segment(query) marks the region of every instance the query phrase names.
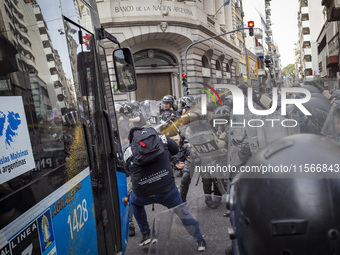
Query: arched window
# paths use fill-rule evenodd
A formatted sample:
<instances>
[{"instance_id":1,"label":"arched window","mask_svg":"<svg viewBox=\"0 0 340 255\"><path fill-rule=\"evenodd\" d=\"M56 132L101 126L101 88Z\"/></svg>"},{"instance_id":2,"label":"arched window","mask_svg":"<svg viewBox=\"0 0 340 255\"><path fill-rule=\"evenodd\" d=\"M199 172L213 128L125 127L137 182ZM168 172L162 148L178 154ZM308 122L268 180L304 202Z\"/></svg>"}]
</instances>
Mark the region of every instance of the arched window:
<instances>
[{"instance_id":1,"label":"arched window","mask_svg":"<svg viewBox=\"0 0 340 255\"><path fill-rule=\"evenodd\" d=\"M222 70L222 66L220 60L217 60L216 63L216 74L217 82L220 83L222 82L222 77L223 75Z\"/></svg>"},{"instance_id":2,"label":"arched window","mask_svg":"<svg viewBox=\"0 0 340 255\"><path fill-rule=\"evenodd\" d=\"M175 66L177 65L177 61L175 57L169 53L162 50L154 49L146 49L144 50L143 50L133 54L134 59L134 63L136 67L147 66L154 66L152 67L159 66Z\"/></svg>"},{"instance_id":3,"label":"arched window","mask_svg":"<svg viewBox=\"0 0 340 255\"><path fill-rule=\"evenodd\" d=\"M226 72L229 73L230 72L230 68L229 64L226 64Z\"/></svg>"},{"instance_id":4,"label":"arched window","mask_svg":"<svg viewBox=\"0 0 340 255\"><path fill-rule=\"evenodd\" d=\"M231 72L230 63L226 63L226 69L225 78L227 79L231 79Z\"/></svg>"},{"instance_id":5,"label":"arched window","mask_svg":"<svg viewBox=\"0 0 340 255\"><path fill-rule=\"evenodd\" d=\"M203 82L207 83L210 82L211 72L210 64L207 56L205 55L203 55L202 58L202 70Z\"/></svg>"},{"instance_id":6,"label":"arched window","mask_svg":"<svg viewBox=\"0 0 340 255\"><path fill-rule=\"evenodd\" d=\"M222 71L222 70L221 66L220 61L216 61L216 70L221 71Z\"/></svg>"},{"instance_id":7,"label":"arched window","mask_svg":"<svg viewBox=\"0 0 340 255\"><path fill-rule=\"evenodd\" d=\"M210 68L210 66L208 58L204 55L202 57L202 67L206 68Z\"/></svg>"}]
</instances>

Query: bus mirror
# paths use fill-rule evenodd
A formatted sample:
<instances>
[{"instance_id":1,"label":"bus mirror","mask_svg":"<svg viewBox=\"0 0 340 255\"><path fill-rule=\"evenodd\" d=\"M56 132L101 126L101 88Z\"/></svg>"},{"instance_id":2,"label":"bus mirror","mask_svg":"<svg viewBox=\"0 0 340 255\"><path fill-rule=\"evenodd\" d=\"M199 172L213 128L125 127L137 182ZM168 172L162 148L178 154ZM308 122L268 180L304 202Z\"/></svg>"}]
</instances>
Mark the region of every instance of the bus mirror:
<instances>
[{"instance_id":1,"label":"bus mirror","mask_svg":"<svg viewBox=\"0 0 340 255\"><path fill-rule=\"evenodd\" d=\"M134 66L133 57L130 49L128 48L120 48L122 49L118 49L114 50L113 55L113 59L118 89L121 92L128 92L135 91L137 88L137 83L135 70Z\"/></svg>"}]
</instances>

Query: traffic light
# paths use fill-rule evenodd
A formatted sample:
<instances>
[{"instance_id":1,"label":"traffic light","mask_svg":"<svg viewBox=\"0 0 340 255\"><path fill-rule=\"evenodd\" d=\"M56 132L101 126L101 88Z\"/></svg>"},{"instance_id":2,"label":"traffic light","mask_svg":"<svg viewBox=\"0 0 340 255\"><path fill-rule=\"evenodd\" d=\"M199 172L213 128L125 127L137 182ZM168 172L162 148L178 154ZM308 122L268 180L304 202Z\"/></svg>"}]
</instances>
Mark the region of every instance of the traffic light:
<instances>
[{"instance_id":1,"label":"traffic light","mask_svg":"<svg viewBox=\"0 0 340 255\"><path fill-rule=\"evenodd\" d=\"M188 89L189 89L188 87L186 74L184 73L183 72L182 77L183 93L184 95L188 95L189 94Z\"/></svg>"},{"instance_id":2,"label":"traffic light","mask_svg":"<svg viewBox=\"0 0 340 255\"><path fill-rule=\"evenodd\" d=\"M89 46L89 43L92 37L90 34L86 33L85 37L84 35L83 38L83 43L88 46Z\"/></svg>"},{"instance_id":3,"label":"traffic light","mask_svg":"<svg viewBox=\"0 0 340 255\"><path fill-rule=\"evenodd\" d=\"M254 21L249 21L248 24L249 32L249 36L254 36L254 30L253 32L254 26Z\"/></svg>"},{"instance_id":4,"label":"traffic light","mask_svg":"<svg viewBox=\"0 0 340 255\"><path fill-rule=\"evenodd\" d=\"M187 80L186 75L184 72L182 75L182 85L185 87L189 86L187 84Z\"/></svg>"},{"instance_id":5,"label":"traffic light","mask_svg":"<svg viewBox=\"0 0 340 255\"><path fill-rule=\"evenodd\" d=\"M189 91L187 79L187 75L185 74L186 73L182 74L182 80L183 90L183 94L184 96L189 95Z\"/></svg>"},{"instance_id":6,"label":"traffic light","mask_svg":"<svg viewBox=\"0 0 340 255\"><path fill-rule=\"evenodd\" d=\"M265 63L267 68L271 68L269 67L273 64L272 63L271 59L269 55L266 55L265 58Z\"/></svg>"}]
</instances>

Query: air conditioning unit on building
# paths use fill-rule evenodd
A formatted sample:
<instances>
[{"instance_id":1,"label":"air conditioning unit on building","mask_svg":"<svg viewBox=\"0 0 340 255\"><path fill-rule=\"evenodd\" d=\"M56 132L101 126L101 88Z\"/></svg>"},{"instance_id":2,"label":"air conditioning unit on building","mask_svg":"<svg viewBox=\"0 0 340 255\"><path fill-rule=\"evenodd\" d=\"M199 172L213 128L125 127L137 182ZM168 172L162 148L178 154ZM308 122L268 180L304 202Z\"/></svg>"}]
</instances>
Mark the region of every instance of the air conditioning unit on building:
<instances>
[{"instance_id":1,"label":"air conditioning unit on building","mask_svg":"<svg viewBox=\"0 0 340 255\"><path fill-rule=\"evenodd\" d=\"M322 5L326 6L327 12L327 21L335 21L340 20L340 0L322 0Z\"/></svg>"}]
</instances>

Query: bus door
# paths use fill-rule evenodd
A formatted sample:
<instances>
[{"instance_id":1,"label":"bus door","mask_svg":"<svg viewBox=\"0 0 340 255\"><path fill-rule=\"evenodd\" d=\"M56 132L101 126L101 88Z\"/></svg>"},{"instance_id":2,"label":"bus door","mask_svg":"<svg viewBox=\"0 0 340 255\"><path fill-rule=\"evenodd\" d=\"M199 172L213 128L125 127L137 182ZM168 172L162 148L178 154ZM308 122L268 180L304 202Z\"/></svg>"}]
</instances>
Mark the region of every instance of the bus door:
<instances>
[{"instance_id":1,"label":"bus door","mask_svg":"<svg viewBox=\"0 0 340 255\"><path fill-rule=\"evenodd\" d=\"M91 32L86 30L70 20L64 17L65 28L68 46L71 51L70 58L74 65L74 83L79 85L76 95L81 103L80 108L84 108L83 118L82 122L88 132L87 140L89 149L93 159L91 167L92 171L91 175L93 186L94 203L95 207L98 236L98 241L103 245L99 245L99 249L104 249L99 253L115 253L122 249L120 213L116 171L115 167L116 162L111 133L110 117L107 110L102 89L103 85L98 65L95 45L95 36Z\"/></svg>"}]
</instances>

